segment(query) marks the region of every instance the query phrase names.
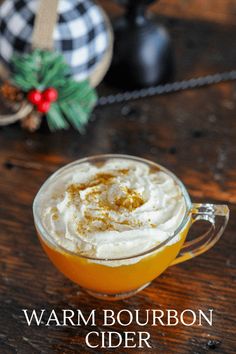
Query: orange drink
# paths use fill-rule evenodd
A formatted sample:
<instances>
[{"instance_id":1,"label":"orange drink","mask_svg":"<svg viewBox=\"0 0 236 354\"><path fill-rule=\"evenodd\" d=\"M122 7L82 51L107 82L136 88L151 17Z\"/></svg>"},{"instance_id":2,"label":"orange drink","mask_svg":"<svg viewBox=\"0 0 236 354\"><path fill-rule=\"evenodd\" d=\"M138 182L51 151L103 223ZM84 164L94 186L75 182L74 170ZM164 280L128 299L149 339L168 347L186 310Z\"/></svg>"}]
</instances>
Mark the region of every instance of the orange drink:
<instances>
[{"instance_id":1,"label":"orange drink","mask_svg":"<svg viewBox=\"0 0 236 354\"><path fill-rule=\"evenodd\" d=\"M115 267L111 267L104 264L91 262L90 260L68 253L68 251L57 250L55 247L51 246L41 238L41 242L44 249L47 254L56 267L65 275L70 279L84 288L92 291L98 294L115 294L128 293L134 290L141 288L146 285L164 271L179 252L184 241L188 230L187 226L181 233L180 240L172 245L164 247L159 251L147 256L136 263L128 265L122 265Z\"/></svg>"},{"instance_id":2,"label":"orange drink","mask_svg":"<svg viewBox=\"0 0 236 354\"><path fill-rule=\"evenodd\" d=\"M101 155L77 161L62 168L46 181L36 196L33 208L36 227L42 247L55 266L67 277L79 285L93 296L110 300L116 300L130 296L142 289L163 272L168 266L191 258L209 249L217 240L225 228L228 218L228 209L226 205L198 204L192 204L184 185L174 175L163 167L146 160L125 155ZM212 226L209 232L193 241L189 242L185 240L190 226L194 221L201 219L208 220Z\"/></svg>"}]
</instances>

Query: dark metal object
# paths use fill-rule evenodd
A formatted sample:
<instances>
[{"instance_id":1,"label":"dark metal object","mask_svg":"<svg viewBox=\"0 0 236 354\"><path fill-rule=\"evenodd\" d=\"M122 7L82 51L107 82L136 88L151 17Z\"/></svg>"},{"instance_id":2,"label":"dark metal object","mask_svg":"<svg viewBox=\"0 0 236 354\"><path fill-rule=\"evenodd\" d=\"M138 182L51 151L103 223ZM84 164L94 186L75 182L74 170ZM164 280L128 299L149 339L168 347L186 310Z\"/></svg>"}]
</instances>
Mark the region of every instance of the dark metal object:
<instances>
[{"instance_id":1,"label":"dark metal object","mask_svg":"<svg viewBox=\"0 0 236 354\"><path fill-rule=\"evenodd\" d=\"M148 6L156 0L127 0L120 3L126 7L126 12L124 16L118 18L113 23L115 38L113 60L109 71L105 79L110 83L121 88L137 88L146 87L167 81L172 77L173 69L173 58L170 38L166 30L152 19L146 14Z\"/></svg>"},{"instance_id":2,"label":"dark metal object","mask_svg":"<svg viewBox=\"0 0 236 354\"><path fill-rule=\"evenodd\" d=\"M236 69L228 72L218 73L201 77L189 79L189 80L178 81L174 82L142 89L140 90L128 91L121 93L106 96L102 96L98 99L97 106L103 106L112 104L125 102L142 98L150 97L156 95L166 94L190 89L198 88L209 85L215 84L226 81L232 81L236 80Z\"/></svg>"}]
</instances>

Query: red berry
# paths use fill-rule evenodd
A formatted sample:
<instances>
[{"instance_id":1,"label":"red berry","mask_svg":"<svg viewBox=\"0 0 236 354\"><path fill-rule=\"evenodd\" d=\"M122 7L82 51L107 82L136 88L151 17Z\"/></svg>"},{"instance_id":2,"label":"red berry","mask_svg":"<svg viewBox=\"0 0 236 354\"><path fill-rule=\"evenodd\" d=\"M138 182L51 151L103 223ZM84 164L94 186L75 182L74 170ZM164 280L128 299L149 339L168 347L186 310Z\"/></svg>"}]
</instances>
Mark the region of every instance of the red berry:
<instances>
[{"instance_id":1,"label":"red berry","mask_svg":"<svg viewBox=\"0 0 236 354\"><path fill-rule=\"evenodd\" d=\"M51 102L55 102L58 98L58 92L55 88L51 87L47 89L43 92L43 96L44 100Z\"/></svg>"},{"instance_id":2,"label":"red berry","mask_svg":"<svg viewBox=\"0 0 236 354\"><path fill-rule=\"evenodd\" d=\"M41 102L42 98L42 93L38 90L34 89L34 90L29 91L28 96L27 94L28 101L34 105L38 105Z\"/></svg>"},{"instance_id":3,"label":"red berry","mask_svg":"<svg viewBox=\"0 0 236 354\"><path fill-rule=\"evenodd\" d=\"M48 101L41 101L37 106L37 108L38 112L43 113L47 113L50 109L51 103Z\"/></svg>"}]
</instances>

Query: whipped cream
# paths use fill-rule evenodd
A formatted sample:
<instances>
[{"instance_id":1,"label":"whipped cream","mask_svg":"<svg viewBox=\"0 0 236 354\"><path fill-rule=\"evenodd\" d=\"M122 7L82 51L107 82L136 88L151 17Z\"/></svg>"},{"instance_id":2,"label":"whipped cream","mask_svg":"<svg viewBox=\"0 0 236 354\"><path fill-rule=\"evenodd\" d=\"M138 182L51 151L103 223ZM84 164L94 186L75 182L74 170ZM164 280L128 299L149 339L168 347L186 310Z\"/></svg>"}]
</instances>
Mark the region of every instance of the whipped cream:
<instances>
[{"instance_id":1,"label":"whipped cream","mask_svg":"<svg viewBox=\"0 0 236 354\"><path fill-rule=\"evenodd\" d=\"M90 257L108 259L127 257L136 255L152 248L164 241L172 235L178 227L183 219L186 209L185 201L180 188L172 177L157 168L153 168L142 162L125 159L111 158L102 165L96 165L86 162L72 166L68 169L51 184L45 194L45 199L42 204L41 216L43 224L57 244L70 251ZM106 261L107 266L117 266L137 262L145 256L140 256L128 260ZM179 240L178 234L168 244L173 244ZM97 259L92 261L99 263Z\"/></svg>"}]
</instances>

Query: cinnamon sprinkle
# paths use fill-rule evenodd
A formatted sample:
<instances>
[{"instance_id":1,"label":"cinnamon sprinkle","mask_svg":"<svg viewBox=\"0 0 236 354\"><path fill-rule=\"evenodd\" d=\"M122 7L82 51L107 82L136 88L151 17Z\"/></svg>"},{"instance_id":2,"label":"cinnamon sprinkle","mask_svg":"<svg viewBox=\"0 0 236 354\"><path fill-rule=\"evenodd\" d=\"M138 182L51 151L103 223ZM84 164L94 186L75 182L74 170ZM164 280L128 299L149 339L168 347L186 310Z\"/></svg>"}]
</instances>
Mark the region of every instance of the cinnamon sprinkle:
<instances>
[{"instance_id":1,"label":"cinnamon sprinkle","mask_svg":"<svg viewBox=\"0 0 236 354\"><path fill-rule=\"evenodd\" d=\"M59 220L59 216L57 207L53 207L51 210L53 214L52 213L52 218L54 221L58 221Z\"/></svg>"},{"instance_id":2,"label":"cinnamon sprinkle","mask_svg":"<svg viewBox=\"0 0 236 354\"><path fill-rule=\"evenodd\" d=\"M144 204L144 200L142 198L139 193L134 190L132 190L129 188L125 188L126 195L121 197L116 198L115 203L118 207L122 207L129 210L130 211L132 211L137 208Z\"/></svg>"},{"instance_id":3,"label":"cinnamon sprinkle","mask_svg":"<svg viewBox=\"0 0 236 354\"><path fill-rule=\"evenodd\" d=\"M125 187L121 188L124 192L122 196L118 196L114 201L114 203L111 203L106 199L101 198L101 194L105 191L100 187L107 186L111 186L114 182L114 178L121 174L124 175L129 173L129 169L122 169L109 173L97 173L91 180L86 183L74 184L69 185L66 190L69 195L70 200L74 202L81 201L80 192L85 190L90 189L85 196L86 203L94 202L97 207L99 213L98 217L85 212L84 219L77 224L77 231L81 234L85 234L91 232L98 232L115 230L116 229L114 224L126 225L130 227L137 226L135 221L124 220L120 222L112 218L110 214L111 211L122 212L122 208L131 212L145 203L145 202L139 193L132 189Z\"/></svg>"}]
</instances>

